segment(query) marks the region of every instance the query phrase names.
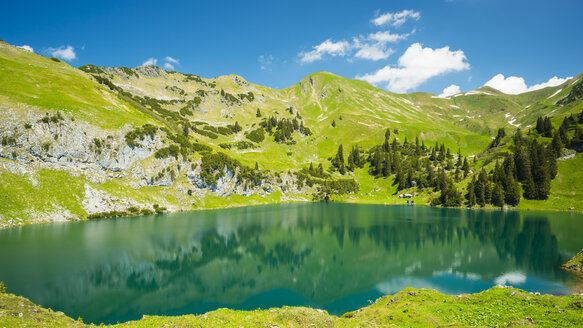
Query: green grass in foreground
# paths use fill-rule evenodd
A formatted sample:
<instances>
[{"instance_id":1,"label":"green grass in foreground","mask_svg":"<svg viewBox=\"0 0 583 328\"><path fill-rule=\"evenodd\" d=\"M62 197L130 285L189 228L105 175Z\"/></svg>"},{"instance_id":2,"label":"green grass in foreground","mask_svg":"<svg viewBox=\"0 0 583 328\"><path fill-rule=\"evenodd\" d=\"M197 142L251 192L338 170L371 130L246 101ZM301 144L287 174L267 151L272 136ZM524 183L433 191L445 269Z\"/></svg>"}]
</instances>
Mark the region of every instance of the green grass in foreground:
<instances>
[{"instance_id":1,"label":"green grass in foreground","mask_svg":"<svg viewBox=\"0 0 583 328\"><path fill-rule=\"evenodd\" d=\"M408 288L392 296L385 296L378 299L371 305L356 311L347 313L340 317L329 315L326 311L302 307L286 307L263 310L243 311L220 309L201 315L188 315L172 317L158 316L145 316L140 320L119 324L111 327L301 327L382 327L386 326L407 327L440 327L445 326L468 327L476 326L503 327L510 325L533 325L541 327L583 327L583 297L579 295L564 296L536 295L514 288L495 287L484 292L468 295L445 295L433 290ZM59 313L36 306L26 299L10 294L0 294L0 327L26 326L31 327L83 327L83 324Z\"/></svg>"}]
</instances>

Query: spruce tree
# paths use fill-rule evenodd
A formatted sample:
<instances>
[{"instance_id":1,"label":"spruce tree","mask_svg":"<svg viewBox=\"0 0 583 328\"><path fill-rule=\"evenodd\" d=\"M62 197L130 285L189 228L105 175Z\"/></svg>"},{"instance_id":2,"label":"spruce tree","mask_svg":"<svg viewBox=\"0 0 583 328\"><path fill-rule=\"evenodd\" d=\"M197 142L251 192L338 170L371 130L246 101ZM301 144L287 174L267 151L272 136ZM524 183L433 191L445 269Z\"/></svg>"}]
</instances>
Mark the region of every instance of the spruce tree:
<instances>
[{"instance_id":1,"label":"spruce tree","mask_svg":"<svg viewBox=\"0 0 583 328\"><path fill-rule=\"evenodd\" d=\"M520 200L520 190L518 184L514 178L513 176L510 176L508 180L507 187L505 191L504 199L506 204L513 206L517 206L519 204Z\"/></svg>"},{"instance_id":2,"label":"spruce tree","mask_svg":"<svg viewBox=\"0 0 583 328\"><path fill-rule=\"evenodd\" d=\"M504 191L501 183L497 182L494 187L492 194L492 204L495 206L502 207L504 204Z\"/></svg>"},{"instance_id":3,"label":"spruce tree","mask_svg":"<svg viewBox=\"0 0 583 328\"><path fill-rule=\"evenodd\" d=\"M536 126L535 130L536 128L537 133L542 134L544 131L544 129L542 117L539 116L537 119Z\"/></svg>"},{"instance_id":4,"label":"spruce tree","mask_svg":"<svg viewBox=\"0 0 583 328\"><path fill-rule=\"evenodd\" d=\"M461 167L463 163L463 160L461 154L461 150L462 149L458 148L458 152L457 157L456 167Z\"/></svg>"},{"instance_id":5,"label":"spruce tree","mask_svg":"<svg viewBox=\"0 0 583 328\"><path fill-rule=\"evenodd\" d=\"M334 164L338 169L341 175L345 174L345 169L343 152L343 148L342 143L338 148L338 149L334 162Z\"/></svg>"},{"instance_id":6,"label":"spruce tree","mask_svg":"<svg viewBox=\"0 0 583 328\"><path fill-rule=\"evenodd\" d=\"M319 177L323 177L324 176L324 172L323 165L320 163L319 162L318 169L318 175Z\"/></svg>"},{"instance_id":7,"label":"spruce tree","mask_svg":"<svg viewBox=\"0 0 583 328\"><path fill-rule=\"evenodd\" d=\"M391 133L390 128L387 128L385 132L385 140L388 140L390 137Z\"/></svg>"},{"instance_id":8,"label":"spruce tree","mask_svg":"<svg viewBox=\"0 0 583 328\"><path fill-rule=\"evenodd\" d=\"M523 195L525 199L536 199L537 195L536 188L534 184L534 181L530 172L528 172L528 174L524 180L522 187L523 187L524 193Z\"/></svg>"},{"instance_id":9,"label":"spruce tree","mask_svg":"<svg viewBox=\"0 0 583 328\"><path fill-rule=\"evenodd\" d=\"M563 142L558 132L555 132L551 143L552 155L555 159L556 158L560 157L562 148L563 148Z\"/></svg>"},{"instance_id":10,"label":"spruce tree","mask_svg":"<svg viewBox=\"0 0 583 328\"><path fill-rule=\"evenodd\" d=\"M477 202L476 199L475 188L475 175L473 179L470 183L467 188L468 192L468 205L469 207L473 207Z\"/></svg>"},{"instance_id":11,"label":"spruce tree","mask_svg":"<svg viewBox=\"0 0 583 328\"><path fill-rule=\"evenodd\" d=\"M522 147L518 147L514 154L514 159L516 170L517 180L523 183L525 182L527 177L531 174L531 169L530 160L525 149Z\"/></svg>"},{"instance_id":12,"label":"spruce tree","mask_svg":"<svg viewBox=\"0 0 583 328\"><path fill-rule=\"evenodd\" d=\"M374 166L373 172L375 176L381 174L382 170L382 159L380 150L377 148L374 153L373 158L372 166Z\"/></svg>"},{"instance_id":13,"label":"spruce tree","mask_svg":"<svg viewBox=\"0 0 583 328\"><path fill-rule=\"evenodd\" d=\"M485 192L485 183L486 185L485 171L482 169L478 176L478 178L475 184L474 189L476 196L476 203L482 207L486 205Z\"/></svg>"},{"instance_id":14,"label":"spruce tree","mask_svg":"<svg viewBox=\"0 0 583 328\"><path fill-rule=\"evenodd\" d=\"M383 167L382 174L384 177L388 177L390 175L391 171L391 167L390 156L388 152L384 154Z\"/></svg>"},{"instance_id":15,"label":"spruce tree","mask_svg":"<svg viewBox=\"0 0 583 328\"><path fill-rule=\"evenodd\" d=\"M485 202L486 204L490 204L491 203L492 195L492 187L490 182L488 180L485 184L484 191Z\"/></svg>"},{"instance_id":16,"label":"spruce tree","mask_svg":"<svg viewBox=\"0 0 583 328\"><path fill-rule=\"evenodd\" d=\"M552 137L552 124L549 117L545 117L544 122L543 120L544 129L543 136L546 137Z\"/></svg>"},{"instance_id":17,"label":"spruce tree","mask_svg":"<svg viewBox=\"0 0 583 328\"><path fill-rule=\"evenodd\" d=\"M396 188L400 191L401 190L406 189L407 185L406 187L407 182L406 179L405 174L402 169L399 169L396 174L396 182L398 183L398 187Z\"/></svg>"},{"instance_id":18,"label":"spruce tree","mask_svg":"<svg viewBox=\"0 0 583 328\"><path fill-rule=\"evenodd\" d=\"M470 169L469 164L467 160L467 157L464 157L464 161L462 167L462 169L464 173L464 178L466 178L468 174Z\"/></svg>"},{"instance_id":19,"label":"spruce tree","mask_svg":"<svg viewBox=\"0 0 583 328\"><path fill-rule=\"evenodd\" d=\"M532 175L536 191L536 199L543 200L547 199L550 189L550 177L548 163L546 156L546 152L543 145L539 145L535 140L531 146L530 154L532 159Z\"/></svg>"}]
</instances>

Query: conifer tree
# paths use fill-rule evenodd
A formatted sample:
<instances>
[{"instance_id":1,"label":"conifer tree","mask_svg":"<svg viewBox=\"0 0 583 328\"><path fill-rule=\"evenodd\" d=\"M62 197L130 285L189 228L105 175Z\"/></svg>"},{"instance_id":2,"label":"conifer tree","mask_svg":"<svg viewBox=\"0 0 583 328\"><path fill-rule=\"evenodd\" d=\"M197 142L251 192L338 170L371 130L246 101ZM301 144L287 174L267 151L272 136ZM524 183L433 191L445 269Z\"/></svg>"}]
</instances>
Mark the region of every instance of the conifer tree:
<instances>
[{"instance_id":1,"label":"conifer tree","mask_svg":"<svg viewBox=\"0 0 583 328\"><path fill-rule=\"evenodd\" d=\"M536 192L536 199L543 200L547 199L550 189L550 176L549 171L548 162L546 158L546 153L543 145L539 145L535 140L531 146L530 155L532 159L532 175Z\"/></svg>"},{"instance_id":2,"label":"conifer tree","mask_svg":"<svg viewBox=\"0 0 583 328\"><path fill-rule=\"evenodd\" d=\"M524 178L523 187L524 193L523 195L525 199L536 199L537 195L537 193L532 176L532 175L529 171L525 179Z\"/></svg>"},{"instance_id":3,"label":"conifer tree","mask_svg":"<svg viewBox=\"0 0 583 328\"><path fill-rule=\"evenodd\" d=\"M543 121L544 130L543 135L545 137L552 137L552 124L549 117L545 117Z\"/></svg>"},{"instance_id":4,"label":"conifer tree","mask_svg":"<svg viewBox=\"0 0 583 328\"><path fill-rule=\"evenodd\" d=\"M384 153L383 168L382 173L384 177L388 177L390 175L391 171L391 165L390 156L388 152L386 153Z\"/></svg>"},{"instance_id":5,"label":"conifer tree","mask_svg":"<svg viewBox=\"0 0 583 328\"><path fill-rule=\"evenodd\" d=\"M484 188L484 195L486 205L491 203L492 195L492 187L490 182L488 181L486 181Z\"/></svg>"},{"instance_id":6,"label":"conifer tree","mask_svg":"<svg viewBox=\"0 0 583 328\"><path fill-rule=\"evenodd\" d=\"M495 206L502 207L504 204L504 191L501 183L497 182L494 186L494 188L492 194L492 204Z\"/></svg>"},{"instance_id":7,"label":"conifer tree","mask_svg":"<svg viewBox=\"0 0 583 328\"><path fill-rule=\"evenodd\" d=\"M259 108L257 108L256 117L261 117L262 116L261 112Z\"/></svg>"},{"instance_id":8,"label":"conifer tree","mask_svg":"<svg viewBox=\"0 0 583 328\"><path fill-rule=\"evenodd\" d=\"M531 174L531 169L530 160L528 156L524 147L518 147L515 151L514 155L514 159L516 170L517 180L523 183L525 182L527 177Z\"/></svg>"},{"instance_id":9,"label":"conifer tree","mask_svg":"<svg viewBox=\"0 0 583 328\"><path fill-rule=\"evenodd\" d=\"M336 156L334 160L334 164L339 171L341 175L345 174L345 169L343 152L343 148L342 143L338 148L338 150Z\"/></svg>"},{"instance_id":10,"label":"conifer tree","mask_svg":"<svg viewBox=\"0 0 583 328\"><path fill-rule=\"evenodd\" d=\"M323 165L320 163L319 162L318 169L318 175L319 177L323 177L324 176L324 172Z\"/></svg>"},{"instance_id":11,"label":"conifer tree","mask_svg":"<svg viewBox=\"0 0 583 328\"><path fill-rule=\"evenodd\" d=\"M385 140L388 140L390 137L391 133L390 128L387 128L385 132Z\"/></svg>"},{"instance_id":12,"label":"conifer tree","mask_svg":"<svg viewBox=\"0 0 583 328\"><path fill-rule=\"evenodd\" d=\"M444 144L442 144L439 149L439 151L438 155L437 160L441 162L445 159L445 148Z\"/></svg>"},{"instance_id":13,"label":"conifer tree","mask_svg":"<svg viewBox=\"0 0 583 328\"><path fill-rule=\"evenodd\" d=\"M456 167L461 167L463 163L463 160L461 154L461 150L462 149L458 148L458 152L457 157Z\"/></svg>"},{"instance_id":14,"label":"conifer tree","mask_svg":"<svg viewBox=\"0 0 583 328\"><path fill-rule=\"evenodd\" d=\"M556 158L560 157L562 148L563 148L563 142L560 137L559 132L555 132L551 143L552 155L555 159Z\"/></svg>"},{"instance_id":15,"label":"conifer tree","mask_svg":"<svg viewBox=\"0 0 583 328\"><path fill-rule=\"evenodd\" d=\"M468 185L467 189L468 193L468 206L471 207L472 207L477 203L475 191L475 185L476 183L475 179L475 175L474 177L473 175L472 180Z\"/></svg>"},{"instance_id":16,"label":"conifer tree","mask_svg":"<svg viewBox=\"0 0 583 328\"><path fill-rule=\"evenodd\" d=\"M381 153L377 147L373 156L373 161L371 166L374 166L373 172L375 176L381 174L382 170L382 160Z\"/></svg>"},{"instance_id":17,"label":"conifer tree","mask_svg":"<svg viewBox=\"0 0 583 328\"><path fill-rule=\"evenodd\" d=\"M538 117L537 119L536 128L537 133L541 134L542 135L544 131L544 125L542 117Z\"/></svg>"},{"instance_id":18,"label":"conifer tree","mask_svg":"<svg viewBox=\"0 0 583 328\"><path fill-rule=\"evenodd\" d=\"M478 178L474 186L474 190L476 197L476 203L482 207L486 205L485 193L485 189L486 179L485 171L482 169L478 176Z\"/></svg>"},{"instance_id":19,"label":"conifer tree","mask_svg":"<svg viewBox=\"0 0 583 328\"><path fill-rule=\"evenodd\" d=\"M519 204L520 200L520 190L518 184L513 176L510 176L508 180L507 187L505 191L504 199L506 204L513 206L517 206Z\"/></svg>"},{"instance_id":20,"label":"conifer tree","mask_svg":"<svg viewBox=\"0 0 583 328\"><path fill-rule=\"evenodd\" d=\"M401 190L406 189L407 185L406 187L407 182L406 179L405 174L402 169L399 169L396 174L396 182L398 183L398 187L396 188L400 191Z\"/></svg>"},{"instance_id":21,"label":"conifer tree","mask_svg":"<svg viewBox=\"0 0 583 328\"><path fill-rule=\"evenodd\" d=\"M469 169L469 164L467 160L467 157L465 157L464 160L462 167L462 169L464 173L464 178L466 178L469 172L470 168Z\"/></svg>"},{"instance_id":22,"label":"conifer tree","mask_svg":"<svg viewBox=\"0 0 583 328\"><path fill-rule=\"evenodd\" d=\"M434 161L437 159L436 150L436 148L432 148L432 151L429 157L429 160Z\"/></svg>"},{"instance_id":23,"label":"conifer tree","mask_svg":"<svg viewBox=\"0 0 583 328\"><path fill-rule=\"evenodd\" d=\"M352 149L353 160L355 165L358 167L362 167L363 164L360 155L360 150L358 146L359 145L355 145Z\"/></svg>"}]
</instances>

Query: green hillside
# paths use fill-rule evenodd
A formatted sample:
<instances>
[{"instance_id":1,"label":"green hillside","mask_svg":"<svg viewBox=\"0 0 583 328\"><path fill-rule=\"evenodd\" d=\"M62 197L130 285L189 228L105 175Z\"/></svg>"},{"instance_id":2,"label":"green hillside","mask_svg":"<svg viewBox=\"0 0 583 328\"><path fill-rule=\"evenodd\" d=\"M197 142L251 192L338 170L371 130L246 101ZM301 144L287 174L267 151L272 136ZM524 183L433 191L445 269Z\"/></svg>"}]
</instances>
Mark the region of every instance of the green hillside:
<instances>
[{"instance_id":1,"label":"green hillside","mask_svg":"<svg viewBox=\"0 0 583 328\"><path fill-rule=\"evenodd\" d=\"M436 180L442 172L465 202L467 187L483 167L488 172L509 153L517 151L511 137L519 126L531 141L549 144L566 117L572 122L567 130L563 129L562 157L547 200L523 200L518 208L538 208L581 211L582 200L575 186L580 185L580 154L572 154L581 125L577 117L583 110L581 75L560 85L517 95L508 95L488 87L443 98L427 93L395 94L375 87L364 81L347 79L327 72L312 73L288 88L278 90L253 84L236 74L209 79L150 66L109 68L90 65L74 68L57 59L46 58L0 41L0 106L2 143L0 147L0 223L5 226L38 222L79 219L267 203L327 199L352 202L381 203L405 203L397 197L402 193L413 194L417 204L427 204L439 196L445 184ZM382 149L378 156L400 156L401 164L381 174L373 167L375 150ZM547 137L533 131L539 117L550 116L551 131ZM349 153L356 147L358 164L348 163ZM505 128L506 137L491 143L500 128ZM337 163L340 144L343 148L342 165ZM459 173L465 158L468 163L463 175ZM406 185L398 180L408 173ZM431 152L436 150L439 158L436 162ZM428 176L429 182L421 183Z\"/></svg>"}]
</instances>

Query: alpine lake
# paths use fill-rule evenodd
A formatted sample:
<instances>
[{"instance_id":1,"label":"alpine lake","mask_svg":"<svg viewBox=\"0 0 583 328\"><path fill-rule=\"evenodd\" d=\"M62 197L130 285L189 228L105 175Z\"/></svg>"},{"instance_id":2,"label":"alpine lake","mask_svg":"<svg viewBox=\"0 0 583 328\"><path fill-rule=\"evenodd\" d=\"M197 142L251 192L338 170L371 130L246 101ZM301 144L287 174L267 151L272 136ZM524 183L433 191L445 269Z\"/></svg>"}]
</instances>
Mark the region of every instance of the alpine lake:
<instances>
[{"instance_id":1,"label":"alpine lake","mask_svg":"<svg viewBox=\"0 0 583 328\"><path fill-rule=\"evenodd\" d=\"M499 284L510 285L527 291L560 295L573 293L577 280L574 275L560 269L560 265L583 248L583 213L449 209L414 206L361 205L337 203L299 203L258 206L57 224L36 225L0 230L0 281L4 281L9 292L26 297L37 304L63 312L73 318L82 317L86 323L117 323L141 318L143 314L158 315L200 314L223 307L246 310L263 309L285 305L321 308L336 316L363 307L382 295L393 294L408 286L434 289L449 294L475 293Z\"/></svg>"}]
</instances>

